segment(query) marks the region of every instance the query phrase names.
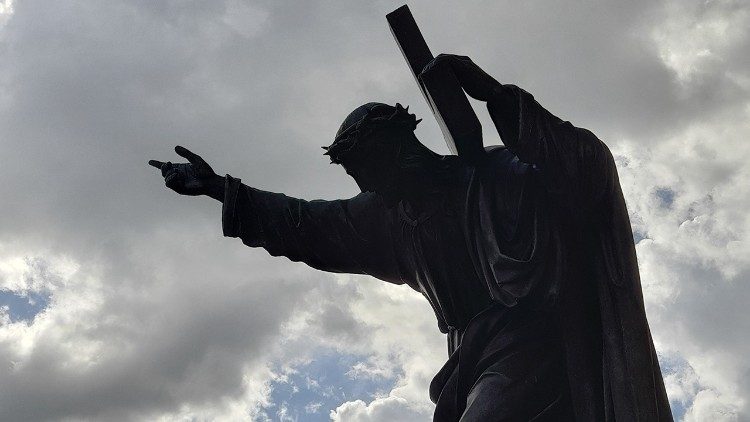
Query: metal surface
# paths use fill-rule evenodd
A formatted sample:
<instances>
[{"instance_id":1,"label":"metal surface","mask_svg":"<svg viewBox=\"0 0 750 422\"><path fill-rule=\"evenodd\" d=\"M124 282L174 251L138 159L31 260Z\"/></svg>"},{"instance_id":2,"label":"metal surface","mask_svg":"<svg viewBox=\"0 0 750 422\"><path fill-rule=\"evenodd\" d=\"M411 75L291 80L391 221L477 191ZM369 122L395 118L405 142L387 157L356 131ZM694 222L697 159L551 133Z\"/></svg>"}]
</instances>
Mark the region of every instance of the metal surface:
<instances>
[{"instance_id":1,"label":"metal surface","mask_svg":"<svg viewBox=\"0 0 750 422\"><path fill-rule=\"evenodd\" d=\"M452 71L446 68L435 68L420 81L418 77L424 67L432 60L433 56L422 35L408 7L405 5L386 15L392 33L418 84L440 126L447 144L452 153L456 154L469 161L475 160L482 156L484 152L482 141L481 125L458 81Z\"/></svg>"}]
</instances>

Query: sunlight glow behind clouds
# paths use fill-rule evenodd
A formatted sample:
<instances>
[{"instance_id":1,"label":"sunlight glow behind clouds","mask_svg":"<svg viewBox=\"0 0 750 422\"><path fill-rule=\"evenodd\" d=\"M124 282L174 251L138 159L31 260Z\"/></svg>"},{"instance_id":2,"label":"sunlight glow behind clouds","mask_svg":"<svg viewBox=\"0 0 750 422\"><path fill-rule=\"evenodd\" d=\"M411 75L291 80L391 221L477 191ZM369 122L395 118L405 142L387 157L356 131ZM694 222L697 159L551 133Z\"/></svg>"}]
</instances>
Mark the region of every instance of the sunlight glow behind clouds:
<instances>
[{"instance_id":1,"label":"sunlight glow behind clouds","mask_svg":"<svg viewBox=\"0 0 750 422\"><path fill-rule=\"evenodd\" d=\"M4 25L11 17L14 12L14 0L4 0L0 2L0 27L1 29Z\"/></svg>"}]
</instances>

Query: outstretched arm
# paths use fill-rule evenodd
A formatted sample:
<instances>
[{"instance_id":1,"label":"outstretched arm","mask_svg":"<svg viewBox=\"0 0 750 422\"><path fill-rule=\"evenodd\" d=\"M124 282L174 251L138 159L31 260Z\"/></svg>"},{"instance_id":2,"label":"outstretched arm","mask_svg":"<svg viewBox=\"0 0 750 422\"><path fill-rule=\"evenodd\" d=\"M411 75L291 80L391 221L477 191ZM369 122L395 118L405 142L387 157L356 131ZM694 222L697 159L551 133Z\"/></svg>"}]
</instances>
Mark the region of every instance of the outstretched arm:
<instances>
[{"instance_id":1,"label":"outstretched arm","mask_svg":"<svg viewBox=\"0 0 750 422\"><path fill-rule=\"evenodd\" d=\"M402 284L390 234L386 211L379 196L371 193L362 193L350 199L329 201L323 200L308 201L250 187L243 184L237 179L227 176L223 212L223 227L225 236L238 237L248 246L265 248L272 256L284 256L293 261L301 261L314 268L331 272L367 274L392 283Z\"/></svg>"},{"instance_id":2,"label":"outstretched arm","mask_svg":"<svg viewBox=\"0 0 750 422\"><path fill-rule=\"evenodd\" d=\"M573 126L570 122L563 121L542 107L531 94L513 85L503 85L486 73L467 57L441 54L425 67L425 72L436 66L450 66L467 94L478 100L486 102L489 113L505 145L522 161L536 166L542 173L549 191L557 195L570 205L577 207L596 204L617 183L615 163L608 148L590 131Z\"/></svg>"},{"instance_id":3,"label":"outstretched arm","mask_svg":"<svg viewBox=\"0 0 750 422\"><path fill-rule=\"evenodd\" d=\"M216 175L202 158L182 147L176 147L176 152L191 162L176 164L151 160L149 164L162 170L166 186L184 195L206 195L223 202L222 221L224 236L240 238L247 246L265 248L272 256L284 256L294 261L301 261L314 268L330 272L368 274L392 283L402 284L390 233L386 210L379 196L371 193L363 193L351 199L328 201L321 200L307 201L253 188L230 176L223 177Z\"/></svg>"}]
</instances>

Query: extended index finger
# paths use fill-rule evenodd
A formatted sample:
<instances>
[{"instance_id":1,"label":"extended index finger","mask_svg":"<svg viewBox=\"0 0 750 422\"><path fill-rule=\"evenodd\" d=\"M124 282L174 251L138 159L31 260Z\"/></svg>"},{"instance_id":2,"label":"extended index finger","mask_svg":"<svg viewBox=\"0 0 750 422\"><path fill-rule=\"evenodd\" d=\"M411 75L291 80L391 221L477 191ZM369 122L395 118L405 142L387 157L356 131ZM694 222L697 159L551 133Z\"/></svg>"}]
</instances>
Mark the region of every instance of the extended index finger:
<instances>
[{"instance_id":1,"label":"extended index finger","mask_svg":"<svg viewBox=\"0 0 750 422\"><path fill-rule=\"evenodd\" d=\"M150 160L149 159L148 164L158 169L161 169L164 164L163 162L156 160Z\"/></svg>"}]
</instances>

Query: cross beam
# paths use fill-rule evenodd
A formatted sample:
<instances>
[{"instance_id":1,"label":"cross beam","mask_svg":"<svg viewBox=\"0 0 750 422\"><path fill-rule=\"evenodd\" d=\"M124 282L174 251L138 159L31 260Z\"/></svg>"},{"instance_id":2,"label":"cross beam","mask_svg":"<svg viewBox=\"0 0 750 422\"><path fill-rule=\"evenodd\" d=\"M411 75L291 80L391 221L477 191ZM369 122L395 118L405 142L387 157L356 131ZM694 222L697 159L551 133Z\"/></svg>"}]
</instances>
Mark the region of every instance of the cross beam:
<instances>
[{"instance_id":1,"label":"cross beam","mask_svg":"<svg viewBox=\"0 0 750 422\"><path fill-rule=\"evenodd\" d=\"M418 76L426 65L432 60L433 56L422 35L407 5L405 5L386 15L386 17L393 35L440 127L450 151L471 162L478 160L484 153L482 138L481 125L458 81L453 72L447 68L436 68L420 80Z\"/></svg>"}]
</instances>

